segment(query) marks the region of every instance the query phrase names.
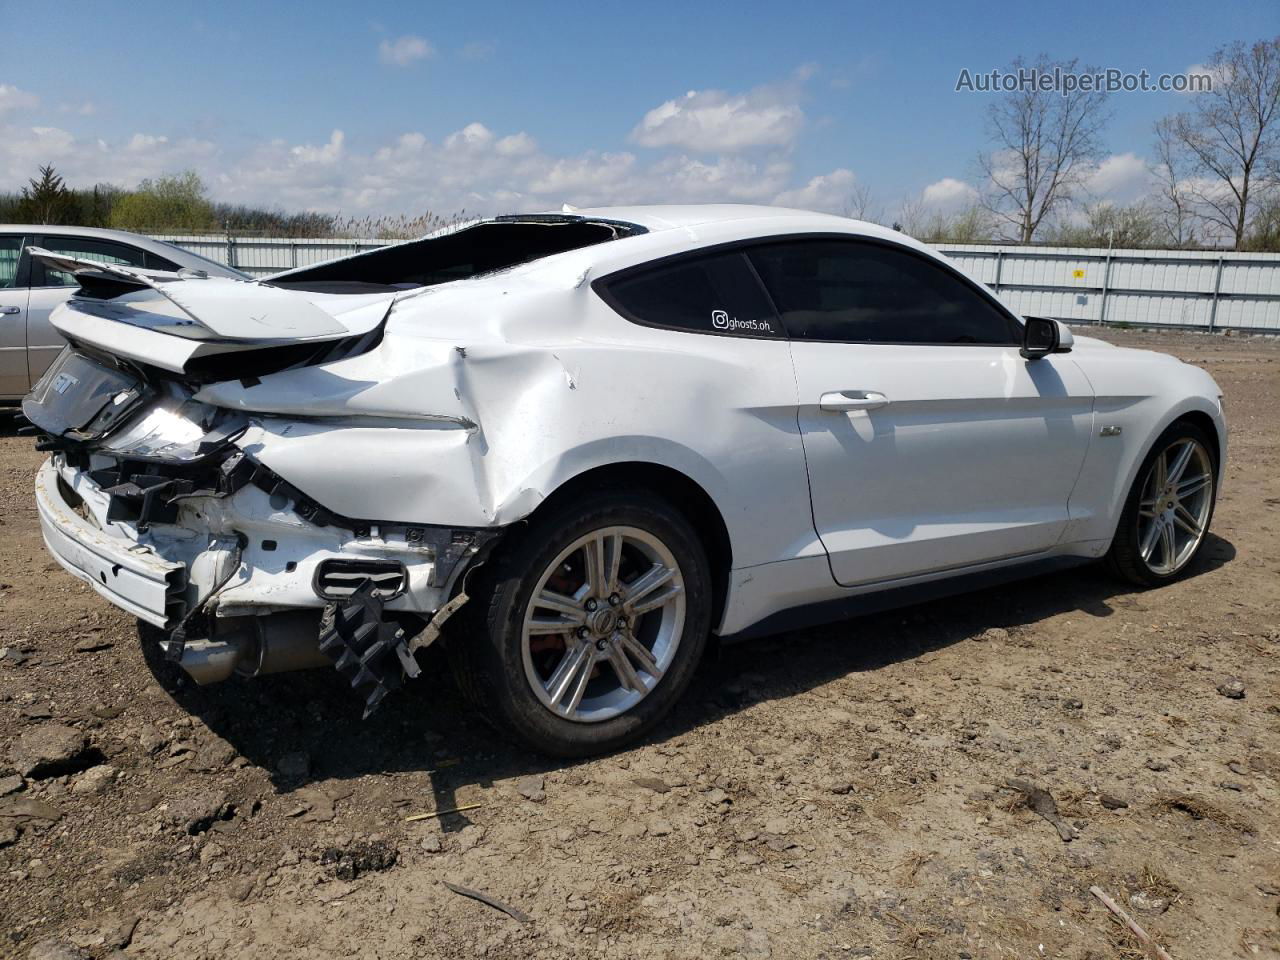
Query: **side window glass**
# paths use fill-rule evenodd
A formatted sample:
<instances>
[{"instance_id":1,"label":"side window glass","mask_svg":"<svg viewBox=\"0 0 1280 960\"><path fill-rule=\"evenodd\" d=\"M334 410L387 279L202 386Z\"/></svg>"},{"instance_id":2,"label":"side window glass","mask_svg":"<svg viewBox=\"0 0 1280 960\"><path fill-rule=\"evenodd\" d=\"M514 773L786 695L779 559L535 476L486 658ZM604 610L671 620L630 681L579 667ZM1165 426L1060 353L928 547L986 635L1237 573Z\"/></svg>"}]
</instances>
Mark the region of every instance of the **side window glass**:
<instances>
[{"instance_id":1,"label":"side window glass","mask_svg":"<svg viewBox=\"0 0 1280 960\"><path fill-rule=\"evenodd\" d=\"M143 251L117 243L88 238L44 236L38 244L52 252L115 264L143 267L145 256ZM33 286L53 287L78 285L72 275L42 265L33 272Z\"/></svg>"},{"instance_id":2,"label":"side window glass","mask_svg":"<svg viewBox=\"0 0 1280 960\"><path fill-rule=\"evenodd\" d=\"M874 243L815 240L776 244L752 249L749 255L775 303L792 339L871 343L940 344L1016 344L1020 338L1015 321L965 281L942 266L909 252Z\"/></svg>"},{"instance_id":3,"label":"side window glass","mask_svg":"<svg viewBox=\"0 0 1280 960\"><path fill-rule=\"evenodd\" d=\"M596 289L611 306L629 320L640 324L702 333L761 338L782 338L786 336L743 253L735 251L688 258L606 280Z\"/></svg>"},{"instance_id":4,"label":"side window glass","mask_svg":"<svg viewBox=\"0 0 1280 960\"><path fill-rule=\"evenodd\" d=\"M22 248L22 237L14 236L0 236L0 289L16 287L18 266Z\"/></svg>"},{"instance_id":5,"label":"side window glass","mask_svg":"<svg viewBox=\"0 0 1280 960\"><path fill-rule=\"evenodd\" d=\"M165 270L177 272L181 269L177 264L154 253L147 252L145 255L146 261L145 268L157 270Z\"/></svg>"}]
</instances>

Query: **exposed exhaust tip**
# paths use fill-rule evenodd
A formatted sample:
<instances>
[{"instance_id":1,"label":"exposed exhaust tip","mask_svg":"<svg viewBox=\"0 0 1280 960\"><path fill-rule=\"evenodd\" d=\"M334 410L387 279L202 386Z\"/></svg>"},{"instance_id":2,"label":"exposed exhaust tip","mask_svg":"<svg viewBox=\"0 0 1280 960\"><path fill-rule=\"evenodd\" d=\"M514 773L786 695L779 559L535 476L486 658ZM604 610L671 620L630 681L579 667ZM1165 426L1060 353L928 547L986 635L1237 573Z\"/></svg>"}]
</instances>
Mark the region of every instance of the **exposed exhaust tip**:
<instances>
[{"instance_id":1,"label":"exposed exhaust tip","mask_svg":"<svg viewBox=\"0 0 1280 960\"><path fill-rule=\"evenodd\" d=\"M231 676L242 656L242 649L234 643L223 640L195 640L184 643L178 664L198 685L205 685L226 680ZM172 641L162 641L161 645L167 654Z\"/></svg>"}]
</instances>

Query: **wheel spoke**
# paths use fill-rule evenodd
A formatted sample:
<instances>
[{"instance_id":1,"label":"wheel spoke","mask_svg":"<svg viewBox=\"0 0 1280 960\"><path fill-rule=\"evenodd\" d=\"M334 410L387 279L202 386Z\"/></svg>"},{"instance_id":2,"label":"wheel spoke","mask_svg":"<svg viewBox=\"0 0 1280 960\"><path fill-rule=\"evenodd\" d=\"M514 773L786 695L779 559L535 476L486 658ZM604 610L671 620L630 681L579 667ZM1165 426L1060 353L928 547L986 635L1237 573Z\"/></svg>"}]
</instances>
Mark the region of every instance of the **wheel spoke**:
<instances>
[{"instance_id":1,"label":"wheel spoke","mask_svg":"<svg viewBox=\"0 0 1280 960\"><path fill-rule=\"evenodd\" d=\"M1175 458L1173 464L1169 469L1165 484L1175 484L1179 481L1196 449L1196 444L1192 441L1186 441Z\"/></svg>"},{"instance_id":2,"label":"wheel spoke","mask_svg":"<svg viewBox=\"0 0 1280 960\"><path fill-rule=\"evenodd\" d=\"M579 671L577 682L573 685L569 700L564 709L565 716L572 716L577 710L583 698L586 688L592 677L594 658L589 656L586 668Z\"/></svg>"},{"instance_id":3,"label":"wheel spoke","mask_svg":"<svg viewBox=\"0 0 1280 960\"><path fill-rule=\"evenodd\" d=\"M619 572L622 554L623 540L620 535L615 534L607 537L605 541L604 590L606 594L611 595L619 591Z\"/></svg>"},{"instance_id":4,"label":"wheel spoke","mask_svg":"<svg viewBox=\"0 0 1280 960\"><path fill-rule=\"evenodd\" d=\"M605 537L601 535L596 535L583 547L586 561L586 583L589 595L597 597L607 596L606 570L606 550Z\"/></svg>"},{"instance_id":5,"label":"wheel spoke","mask_svg":"<svg viewBox=\"0 0 1280 960\"><path fill-rule=\"evenodd\" d=\"M1168 568L1173 569L1176 561L1176 544L1173 524L1166 522L1161 526L1161 535L1162 553L1164 557L1164 565Z\"/></svg>"},{"instance_id":6,"label":"wheel spoke","mask_svg":"<svg viewBox=\"0 0 1280 960\"><path fill-rule=\"evenodd\" d=\"M1201 529L1195 517L1180 503L1175 505L1173 517L1174 521L1188 533L1195 537L1201 536Z\"/></svg>"},{"instance_id":7,"label":"wheel spoke","mask_svg":"<svg viewBox=\"0 0 1280 960\"><path fill-rule=\"evenodd\" d=\"M630 607L661 586L671 580L675 572L661 563L654 563L649 570L630 584L622 584L622 594L627 606Z\"/></svg>"},{"instance_id":8,"label":"wheel spoke","mask_svg":"<svg viewBox=\"0 0 1280 960\"><path fill-rule=\"evenodd\" d=\"M576 696L567 712L571 713L576 708L591 672L590 668L592 661L592 646L584 644L568 648L545 686L552 706L557 707L572 687Z\"/></svg>"},{"instance_id":9,"label":"wheel spoke","mask_svg":"<svg viewBox=\"0 0 1280 960\"><path fill-rule=\"evenodd\" d=\"M645 688L630 660L620 647L615 644L610 644L608 651L608 660L623 687L642 693L645 692Z\"/></svg>"},{"instance_id":10,"label":"wheel spoke","mask_svg":"<svg viewBox=\"0 0 1280 960\"><path fill-rule=\"evenodd\" d=\"M630 607L632 614L638 616L663 606L671 600L682 591L682 586L672 583L659 590L651 591L644 600L632 603Z\"/></svg>"},{"instance_id":11,"label":"wheel spoke","mask_svg":"<svg viewBox=\"0 0 1280 960\"><path fill-rule=\"evenodd\" d=\"M527 629L530 635L558 634L570 631L582 623L582 618L572 619L564 616L546 617L535 616L530 618Z\"/></svg>"},{"instance_id":12,"label":"wheel spoke","mask_svg":"<svg viewBox=\"0 0 1280 960\"><path fill-rule=\"evenodd\" d=\"M656 680L660 680L664 672L658 665L651 652L630 634L622 634L621 645L625 650L639 665L644 671Z\"/></svg>"},{"instance_id":13,"label":"wheel spoke","mask_svg":"<svg viewBox=\"0 0 1280 960\"><path fill-rule=\"evenodd\" d=\"M1166 463L1167 450L1158 455L1153 466L1152 474L1155 497L1161 496L1167 484L1167 461Z\"/></svg>"},{"instance_id":14,"label":"wheel spoke","mask_svg":"<svg viewBox=\"0 0 1280 960\"><path fill-rule=\"evenodd\" d=\"M585 623L585 614L580 604L572 598L551 589L543 589L535 599L535 607L554 611L576 624Z\"/></svg>"},{"instance_id":15,"label":"wheel spoke","mask_svg":"<svg viewBox=\"0 0 1280 960\"><path fill-rule=\"evenodd\" d=\"M1176 496L1180 499L1184 499L1191 496L1210 485L1212 481L1212 477L1208 474L1204 474L1194 477L1181 480L1178 485L1176 491Z\"/></svg>"},{"instance_id":16,"label":"wheel spoke","mask_svg":"<svg viewBox=\"0 0 1280 960\"><path fill-rule=\"evenodd\" d=\"M1150 562L1154 548L1160 536L1161 531L1163 524L1158 516L1151 522L1142 539L1139 549L1140 555L1144 562Z\"/></svg>"}]
</instances>

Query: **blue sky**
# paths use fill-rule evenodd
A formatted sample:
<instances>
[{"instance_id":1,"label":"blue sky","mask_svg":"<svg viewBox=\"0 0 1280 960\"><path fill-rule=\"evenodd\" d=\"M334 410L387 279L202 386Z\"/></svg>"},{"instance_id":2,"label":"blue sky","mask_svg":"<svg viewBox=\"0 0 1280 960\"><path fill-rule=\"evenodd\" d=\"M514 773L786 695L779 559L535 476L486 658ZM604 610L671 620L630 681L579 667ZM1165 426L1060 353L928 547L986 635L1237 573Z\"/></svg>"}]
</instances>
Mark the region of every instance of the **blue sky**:
<instances>
[{"instance_id":1,"label":"blue sky","mask_svg":"<svg viewBox=\"0 0 1280 960\"><path fill-rule=\"evenodd\" d=\"M991 95L953 92L960 68L983 72L1038 53L1131 71L1182 72L1233 39L1251 41L1280 34L1277 0L1084 6L930 3L576 3L200 4L58 4L58 16L35 15L30 5L0 0L0 21L8 24L0 77L0 189L16 189L41 162L54 162L75 185L101 180L129 185L156 174L194 167L219 199L351 213L490 212L572 203L732 200L776 202L839 210L854 187L863 184L890 216L904 200L921 197L939 206L961 204L979 184L975 156L984 146L983 115ZM1098 195L1127 202L1147 189L1152 122L1187 103L1179 94L1114 94L1106 139L1111 156L1092 184Z\"/></svg>"}]
</instances>

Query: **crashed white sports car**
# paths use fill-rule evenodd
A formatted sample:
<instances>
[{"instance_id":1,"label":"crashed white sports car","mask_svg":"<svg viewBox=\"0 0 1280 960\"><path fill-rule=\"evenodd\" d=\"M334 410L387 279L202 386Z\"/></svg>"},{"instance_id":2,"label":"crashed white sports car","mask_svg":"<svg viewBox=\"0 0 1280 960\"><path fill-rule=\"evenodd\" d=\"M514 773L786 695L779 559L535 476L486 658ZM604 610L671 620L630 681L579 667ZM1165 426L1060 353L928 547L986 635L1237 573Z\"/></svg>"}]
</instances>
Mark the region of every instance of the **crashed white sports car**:
<instances>
[{"instance_id":1,"label":"crashed white sports car","mask_svg":"<svg viewBox=\"0 0 1280 960\"><path fill-rule=\"evenodd\" d=\"M419 669L414 652L443 636L464 688L489 718L529 746L566 757L611 749L653 727L685 689L712 633L725 641L1104 557L1134 582L1156 586L1185 572L1207 535L1227 446L1220 391L1207 373L1162 354L1115 348L1043 318L1020 318L931 249L888 229L836 217L767 207L705 206L620 208L495 218L255 283L101 264L33 250L48 267L74 273L82 287L52 321L70 344L23 404L49 458L35 491L47 547L64 567L158 632L167 654L199 682L333 663L371 708Z\"/></svg>"}]
</instances>

